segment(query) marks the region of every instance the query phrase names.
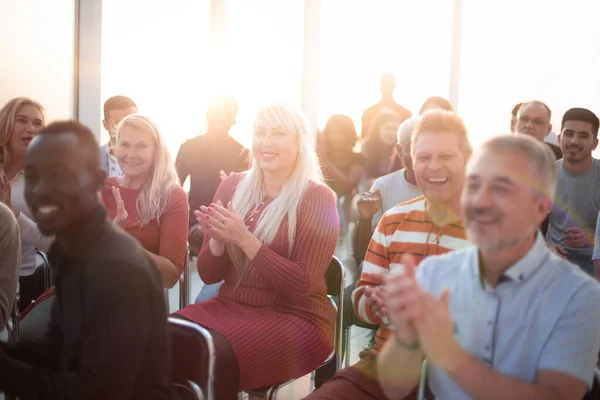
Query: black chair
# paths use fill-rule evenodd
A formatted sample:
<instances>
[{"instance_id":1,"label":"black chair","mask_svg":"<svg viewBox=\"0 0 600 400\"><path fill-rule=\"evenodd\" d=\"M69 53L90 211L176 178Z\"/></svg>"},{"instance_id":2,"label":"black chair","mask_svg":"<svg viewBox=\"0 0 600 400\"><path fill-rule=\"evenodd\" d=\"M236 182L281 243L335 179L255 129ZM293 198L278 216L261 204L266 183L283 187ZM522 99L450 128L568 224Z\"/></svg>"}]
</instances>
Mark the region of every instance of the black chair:
<instances>
[{"instance_id":1,"label":"black chair","mask_svg":"<svg viewBox=\"0 0 600 400\"><path fill-rule=\"evenodd\" d=\"M204 394L198 385L193 382L189 381L184 383L176 383L174 384L176 391L178 400L205 400Z\"/></svg>"},{"instance_id":2,"label":"black chair","mask_svg":"<svg viewBox=\"0 0 600 400\"><path fill-rule=\"evenodd\" d=\"M199 325L189 321L173 317L168 318L171 343L173 376L173 380L179 390L182 386L196 385L200 390L201 397L197 395L199 399L214 400L214 383L215 351L212 337L208 331ZM208 359L208 363L202 363L198 361L204 359Z\"/></svg>"},{"instance_id":3,"label":"black chair","mask_svg":"<svg viewBox=\"0 0 600 400\"><path fill-rule=\"evenodd\" d=\"M36 249L36 259L37 263L36 268L36 274L39 269L43 270L42 271L44 284L44 291L48 290L49 288L53 286L52 269L47 257L45 253L41 251Z\"/></svg>"},{"instance_id":4,"label":"black chair","mask_svg":"<svg viewBox=\"0 0 600 400\"><path fill-rule=\"evenodd\" d=\"M334 344L333 350L323 363L312 374L320 375L319 380L323 382L333 376L341 368L342 348L342 321L344 306L345 274L345 268L343 264L337 257L333 256L331 261L325 273L325 277L327 288L327 296L336 314ZM274 385L270 387L258 389L257 392L267 392L269 400L275 399L278 390L296 380L297 379L293 379L286 382Z\"/></svg>"}]
</instances>

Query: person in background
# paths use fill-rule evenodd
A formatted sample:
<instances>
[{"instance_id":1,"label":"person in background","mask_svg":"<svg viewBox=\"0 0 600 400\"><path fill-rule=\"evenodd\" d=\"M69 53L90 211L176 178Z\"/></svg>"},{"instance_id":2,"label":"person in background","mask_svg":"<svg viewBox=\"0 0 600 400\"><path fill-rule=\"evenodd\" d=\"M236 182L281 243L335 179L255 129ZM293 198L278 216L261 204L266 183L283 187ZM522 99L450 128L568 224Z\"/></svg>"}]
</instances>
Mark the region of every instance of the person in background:
<instances>
[{"instance_id":1,"label":"person in background","mask_svg":"<svg viewBox=\"0 0 600 400\"><path fill-rule=\"evenodd\" d=\"M512 133L516 133L517 116L519 110L523 104L522 102L517 104L516 104L511 111L510 131Z\"/></svg>"},{"instance_id":2,"label":"person in background","mask_svg":"<svg viewBox=\"0 0 600 400\"><path fill-rule=\"evenodd\" d=\"M325 127L319 137L318 145L318 149L321 161L324 167L324 173L325 181L334 191L338 197L350 195L355 191L359 183L363 173L363 159L361 154L354 152L354 148L357 142L357 137L355 128L351 118L345 115L334 115L329 118Z\"/></svg>"},{"instance_id":3,"label":"person in background","mask_svg":"<svg viewBox=\"0 0 600 400\"><path fill-rule=\"evenodd\" d=\"M54 269L56 295L45 340L36 343L0 344L0 392L23 399L172 399L171 365L165 303L161 279L156 267L136 241L109 222L97 194L104 184L105 172L101 169L99 148L92 131L74 120L50 124L41 130L28 149L25 164L25 197L42 233L56 237L47 255Z\"/></svg>"},{"instance_id":4,"label":"person in background","mask_svg":"<svg viewBox=\"0 0 600 400\"><path fill-rule=\"evenodd\" d=\"M284 104L274 104L261 110L255 120L251 167L247 172L232 174L222 182L211 204L195 212L201 231L211 240L205 240L197 261L198 270L203 281L210 284L225 280L215 298L180 310L175 314L209 328L215 343L217 366L215 377L215 398L226 400L237 399L237 391L254 390L303 376L318 367L331 352L335 327L334 311L327 299L325 274L335 249L339 233L339 225L334 192L323 183L316 149L316 141L305 118L300 111ZM249 398L262 397L264 394L254 394Z\"/></svg>"},{"instance_id":5,"label":"person in background","mask_svg":"<svg viewBox=\"0 0 600 400\"><path fill-rule=\"evenodd\" d=\"M408 119L401 124L397 132L398 142L396 146L398 157L402 158L405 168L380 177L375 180L369 191L361 194L357 204L359 218L353 239L353 253L357 263L360 264L364 260L369 242L383 214L394 206L422 195L422 191L418 188L412 162L410 142L412 133L419 120L418 115Z\"/></svg>"},{"instance_id":6,"label":"person in background","mask_svg":"<svg viewBox=\"0 0 600 400\"><path fill-rule=\"evenodd\" d=\"M552 129L551 120L551 109L543 102L534 100L522 103L517 111L514 132L531 136L537 140L547 145L553 152L557 160L562 159L562 153L560 147L544 141Z\"/></svg>"},{"instance_id":7,"label":"person in background","mask_svg":"<svg viewBox=\"0 0 600 400\"><path fill-rule=\"evenodd\" d=\"M362 146L361 151L365 161L365 168L366 182L369 188L375 179L388 173L397 142L397 131L401 121L396 114L388 111L382 111L379 115L375 116L372 124L373 128L372 132Z\"/></svg>"},{"instance_id":8,"label":"person in background","mask_svg":"<svg viewBox=\"0 0 600 400\"><path fill-rule=\"evenodd\" d=\"M469 238L475 245L446 254L423 259L415 273L416 263L407 258L401 262L405 265L389 276L383 290L383 300L394 335L384 346L378 362L379 382L388 399L403 399L420 383L423 359L427 358L427 383L435 398L458 400L477 399L581 399L592 384L600 346L600 314L596 311L600 300L600 286L568 262L550 252L538 228L551 207L556 184L555 155L538 141L525 136L503 135L486 142L468 163L466 180L461 199L461 209Z\"/></svg>"},{"instance_id":9,"label":"person in background","mask_svg":"<svg viewBox=\"0 0 600 400\"><path fill-rule=\"evenodd\" d=\"M101 166L106 173L108 178L113 178L121 176L122 172L119 165L114 152L116 144L117 130L119 123L127 116L138 112L137 106L135 102L129 98L124 96L115 96L108 99L104 104L103 110L104 114L103 125L109 135L109 141L100 148L101 160Z\"/></svg>"},{"instance_id":10,"label":"person in background","mask_svg":"<svg viewBox=\"0 0 600 400\"><path fill-rule=\"evenodd\" d=\"M556 191L556 201L549 214L549 225L546 237L553 249L589 274L593 275L593 257L594 237L597 227L596 223L600 208L600 161L592 157L592 152L598 145L598 133L600 123L597 116L589 110L581 108L572 108L565 113L562 120L561 129L559 140L564 157L556 163L557 178Z\"/></svg>"},{"instance_id":11,"label":"person in background","mask_svg":"<svg viewBox=\"0 0 600 400\"><path fill-rule=\"evenodd\" d=\"M188 140L181 145L176 158L175 165L182 186L189 176L190 179L189 204L190 209L189 220L189 237L190 251L193 256L197 255L202 244L203 235L198 226L193 212L201 205L210 203L223 177L233 172L245 171L248 167L248 151L238 142L229 135L229 131L236 122L238 107L237 101L230 95L215 96L209 102L206 114L207 128L207 133Z\"/></svg>"},{"instance_id":12,"label":"person in background","mask_svg":"<svg viewBox=\"0 0 600 400\"><path fill-rule=\"evenodd\" d=\"M11 209L18 221L21 238L21 247L22 251L19 282L20 301L19 306L20 312L24 309L44 291L43 282L38 282L34 273L37 264L36 257L36 248L45 252L53 239L44 236L39 232L34 217L24 199L24 188L25 184L24 173L25 156L30 143L45 124L44 110L41 104L31 98L19 97L11 100L0 110L0 180L9 183L8 187L1 193L0 201Z\"/></svg>"},{"instance_id":13,"label":"person in background","mask_svg":"<svg viewBox=\"0 0 600 400\"><path fill-rule=\"evenodd\" d=\"M119 226L132 236L137 239L158 268L162 276L165 287L170 288L174 286L186 265L188 222L188 206L185 192L179 184L176 172L163 138L155 125L147 117L137 114L132 114L124 119L120 124L117 131L115 154L123 173L122 177L108 178L102 191L102 198L109 217Z\"/></svg>"},{"instance_id":14,"label":"person in background","mask_svg":"<svg viewBox=\"0 0 600 400\"><path fill-rule=\"evenodd\" d=\"M352 304L357 317L367 323L380 326L375 337L375 344L370 350L361 352L359 362L341 371L306 398L312 400L352 399L360 400L385 398L377 378L377 358L384 344L392 335L381 299L383 278L392 270L401 269L405 254L412 254L420 260L431 255L441 254L467 246L466 233L459 216L460 194L463 186L465 165L471 154L471 147L468 140L466 129L461 119L454 114L441 110L433 110L422 115L412 134L411 151L417 183L424 195L395 206L384 213L370 242L360 279L352 295Z\"/></svg>"},{"instance_id":15,"label":"person in background","mask_svg":"<svg viewBox=\"0 0 600 400\"><path fill-rule=\"evenodd\" d=\"M19 271L21 255L21 244L20 235L17 222L11 210L0 202L0 304L0 331L5 328L12 312L16 294L19 277ZM0 180L0 194L7 191L10 187L7 180L3 181Z\"/></svg>"},{"instance_id":16,"label":"person in background","mask_svg":"<svg viewBox=\"0 0 600 400\"><path fill-rule=\"evenodd\" d=\"M363 111L361 129L361 140L366 141L376 130L373 129L377 116L383 112L390 112L395 113L399 122L400 123L412 116L410 111L396 102L394 98L394 93L396 86L394 74L388 73L383 73L380 79L380 88L382 95L382 97L380 101L374 105L369 107Z\"/></svg>"}]
</instances>

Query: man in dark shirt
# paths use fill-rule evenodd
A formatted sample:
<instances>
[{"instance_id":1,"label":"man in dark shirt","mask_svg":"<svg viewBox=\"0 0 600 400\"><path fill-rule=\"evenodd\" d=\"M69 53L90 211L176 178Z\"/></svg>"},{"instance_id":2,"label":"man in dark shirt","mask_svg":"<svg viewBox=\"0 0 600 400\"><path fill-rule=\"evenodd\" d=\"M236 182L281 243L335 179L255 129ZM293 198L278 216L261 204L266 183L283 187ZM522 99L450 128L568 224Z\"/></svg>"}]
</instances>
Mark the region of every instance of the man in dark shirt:
<instances>
[{"instance_id":1,"label":"man in dark shirt","mask_svg":"<svg viewBox=\"0 0 600 400\"><path fill-rule=\"evenodd\" d=\"M169 345L163 286L158 270L134 239L114 226L108 219L97 195L106 175L100 167L99 151L91 130L75 121L54 123L41 130L28 149L25 164L25 198L43 234L57 236L47 255L53 267L56 296L46 339L43 343L24 343L16 346L2 344L0 352L0 390L24 400L41 398L56 399L169 399L172 393Z\"/></svg>"},{"instance_id":2,"label":"man in dark shirt","mask_svg":"<svg viewBox=\"0 0 600 400\"><path fill-rule=\"evenodd\" d=\"M198 136L185 142L180 148L175 163L182 186L189 175L191 180L189 196L190 220L190 230L188 238L192 255L196 255L202 243L202 233L198 231L194 211L202 205L210 205L221 181L221 170L225 174L247 170L249 160L248 151L239 143L229 135L229 131L236 121L238 106L236 100L230 96L217 96L210 100L206 116L208 132L204 135Z\"/></svg>"},{"instance_id":3,"label":"man in dark shirt","mask_svg":"<svg viewBox=\"0 0 600 400\"><path fill-rule=\"evenodd\" d=\"M376 104L365 109L362 116L361 137L364 141L367 138L372 128L373 118L382 111L387 110L397 114L401 123L412 116L410 111L396 102L393 95L395 88L395 78L393 74L389 73L385 73L381 75L380 84L380 88L382 95L381 100Z\"/></svg>"}]
</instances>

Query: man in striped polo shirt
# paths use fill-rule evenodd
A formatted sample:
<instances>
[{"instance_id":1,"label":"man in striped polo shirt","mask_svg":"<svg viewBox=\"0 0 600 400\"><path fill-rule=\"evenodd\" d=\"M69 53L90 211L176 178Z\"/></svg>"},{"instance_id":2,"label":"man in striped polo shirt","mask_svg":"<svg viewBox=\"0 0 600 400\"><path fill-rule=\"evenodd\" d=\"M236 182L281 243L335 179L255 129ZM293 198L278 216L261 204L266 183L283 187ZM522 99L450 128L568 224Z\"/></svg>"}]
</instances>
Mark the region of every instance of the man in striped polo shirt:
<instances>
[{"instance_id":1,"label":"man in striped polo shirt","mask_svg":"<svg viewBox=\"0 0 600 400\"><path fill-rule=\"evenodd\" d=\"M369 244L360 279L353 294L353 304L356 315L365 322L380 325L373 349L360 353L360 361L349 368L342 370L306 399L381 399L385 397L378 383L376 371L377 357L383 345L390 335L381 292L384 274L401 267L403 258L409 256L419 262L426 256L440 254L468 246L465 229L458 215L461 191L463 186L465 165L472 152L465 126L459 117L447 111L434 110L424 114L414 130L411 139L411 151L417 183L424 195L391 208L382 217Z\"/></svg>"}]
</instances>

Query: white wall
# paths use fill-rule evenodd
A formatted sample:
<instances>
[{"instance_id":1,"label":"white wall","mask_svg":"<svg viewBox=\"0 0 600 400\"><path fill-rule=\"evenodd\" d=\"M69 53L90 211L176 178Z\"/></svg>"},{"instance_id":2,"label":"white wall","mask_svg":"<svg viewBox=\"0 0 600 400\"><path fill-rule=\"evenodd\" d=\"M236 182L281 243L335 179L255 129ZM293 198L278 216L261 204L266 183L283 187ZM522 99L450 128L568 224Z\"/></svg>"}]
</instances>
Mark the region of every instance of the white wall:
<instances>
[{"instance_id":1,"label":"white wall","mask_svg":"<svg viewBox=\"0 0 600 400\"><path fill-rule=\"evenodd\" d=\"M75 0L30 0L24 1L0 0L0 107L13 97L26 96L34 98L45 106L48 121L75 117L75 81L74 77L75 59Z\"/></svg>"}]
</instances>

